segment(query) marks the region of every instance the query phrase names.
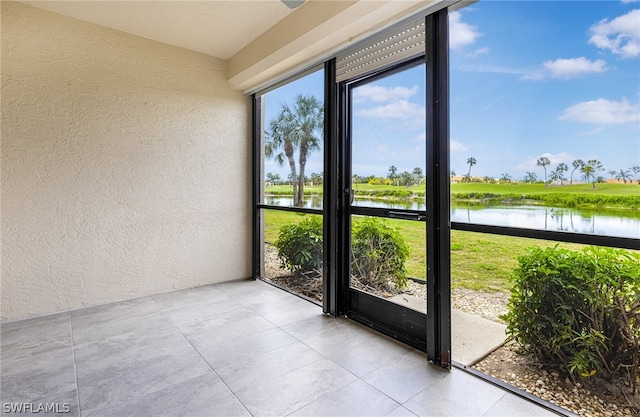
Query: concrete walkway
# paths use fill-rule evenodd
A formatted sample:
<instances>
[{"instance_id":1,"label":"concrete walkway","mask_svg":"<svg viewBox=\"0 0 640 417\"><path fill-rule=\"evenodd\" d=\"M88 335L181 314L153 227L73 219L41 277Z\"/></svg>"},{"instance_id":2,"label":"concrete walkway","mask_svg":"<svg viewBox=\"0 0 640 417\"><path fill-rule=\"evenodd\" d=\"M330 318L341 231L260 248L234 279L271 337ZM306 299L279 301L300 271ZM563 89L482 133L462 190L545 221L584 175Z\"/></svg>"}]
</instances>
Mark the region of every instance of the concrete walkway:
<instances>
[{"instance_id":1,"label":"concrete walkway","mask_svg":"<svg viewBox=\"0 0 640 417\"><path fill-rule=\"evenodd\" d=\"M452 359L457 362L469 366L474 364L486 356L505 342L506 336L505 332L506 325L482 318L453 308L452 313ZM407 295L401 294L390 298L390 301L421 312L426 313L426 303L424 299Z\"/></svg>"}]
</instances>

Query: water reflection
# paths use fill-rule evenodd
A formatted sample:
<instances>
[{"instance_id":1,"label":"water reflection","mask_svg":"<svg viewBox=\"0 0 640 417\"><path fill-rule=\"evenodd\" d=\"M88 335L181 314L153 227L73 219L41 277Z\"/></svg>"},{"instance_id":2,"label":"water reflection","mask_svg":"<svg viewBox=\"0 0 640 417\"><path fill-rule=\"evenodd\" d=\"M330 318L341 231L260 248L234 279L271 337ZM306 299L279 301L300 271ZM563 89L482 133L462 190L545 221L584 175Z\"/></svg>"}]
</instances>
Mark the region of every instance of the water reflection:
<instances>
[{"instance_id":1,"label":"water reflection","mask_svg":"<svg viewBox=\"0 0 640 417\"><path fill-rule=\"evenodd\" d=\"M294 202L292 197L270 196L266 196L264 199L266 204L275 206L286 207L294 207ZM305 196L303 200L303 208L322 209L323 207L323 196L313 195L315 196Z\"/></svg>"},{"instance_id":2,"label":"water reflection","mask_svg":"<svg viewBox=\"0 0 640 417\"><path fill-rule=\"evenodd\" d=\"M587 212L565 208L537 206L490 206L482 208L453 207L451 211L451 221L523 228L573 232L591 234L635 238L640 238L640 219L632 217L624 217L615 211Z\"/></svg>"},{"instance_id":3,"label":"water reflection","mask_svg":"<svg viewBox=\"0 0 640 417\"><path fill-rule=\"evenodd\" d=\"M456 222L559 231L563 231L640 239L640 211L636 210L576 209L542 206L524 205L490 205L475 203L454 204L451 209L451 221ZM372 199L356 198L354 202L355 206L415 210L426 210L426 204L422 201L382 199ZM265 203L270 205L291 207L294 199L287 197L265 197ZM309 196L304 198L304 207L309 208L322 209L322 196Z\"/></svg>"}]
</instances>

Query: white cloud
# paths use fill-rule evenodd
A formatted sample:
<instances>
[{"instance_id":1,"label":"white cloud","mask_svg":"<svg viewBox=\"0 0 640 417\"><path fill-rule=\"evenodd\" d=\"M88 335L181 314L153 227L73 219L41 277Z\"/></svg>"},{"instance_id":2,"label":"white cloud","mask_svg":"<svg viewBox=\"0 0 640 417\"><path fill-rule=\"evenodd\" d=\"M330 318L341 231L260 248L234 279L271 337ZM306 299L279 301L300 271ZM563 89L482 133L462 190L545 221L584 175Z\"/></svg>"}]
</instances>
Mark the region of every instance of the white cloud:
<instances>
[{"instance_id":1,"label":"white cloud","mask_svg":"<svg viewBox=\"0 0 640 417\"><path fill-rule=\"evenodd\" d=\"M536 157L531 158L518 165L516 169L523 171L534 171L542 167L537 166L537 161L540 157L544 157L549 158L550 164L547 168L548 170L552 169L560 163L566 163L570 165L574 159L569 153L565 152L561 152L557 154L545 153Z\"/></svg>"},{"instance_id":2,"label":"white cloud","mask_svg":"<svg viewBox=\"0 0 640 417\"><path fill-rule=\"evenodd\" d=\"M461 13L457 11L449 14L449 47L454 50L473 44L482 34L478 32L477 27L473 26L461 21Z\"/></svg>"},{"instance_id":3,"label":"white cloud","mask_svg":"<svg viewBox=\"0 0 640 417\"><path fill-rule=\"evenodd\" d=\"M620 101L612 101L602 98L597 99L597 100L582 102L569 107L559 116L559 120L563 120L600 125L607 125L631 123L640 121L640 104L630 104L625 98Z\"/></svg>"},{"instance_id":4,"label":"white cloud","mask_svg":"<svg viewBox=\"0 0 640 417\"><path fill-rule=\"evenodd\" d=\"M451 140L450 143L450 152L453 153L457 153L464 152L468 150L468 147L464 145L460 142L456 140Z\"/></svg>"},{"instance_id":5,"label":"white cloud","mask_svg":"<svg viewBox=\"0 0 640 417\"><path fill-rule=\"evenodd\" d=\"M590 29L591 36L588 42L602 49L608 49L613 53L621 56L624 58L632 58L640 56L640 9L635 9L612 20L604 19L593 25Z\"/></svg>"},{"instance_id":6,"label":"white cloud","mask_svg":"<svg viewBox=\"0 0 640 417\"><path fill-rule=\"evenodd\" d=\"M392 118L406 120L418 119L423 122L425 117L426 111L424 107L406 100L398 100L387 104L366 109L357 112L358 115L363 116L383 118Z\"/></svg>"},{"instance_id":7,"label":"white cloud","mask_svg":"<svg viewBox=\"0 0 640 417\"><path fill-rule=\"evenodd\" d=\"M500 74L521 75L525 76L527 72L516 68L496 66L486 66L468 65L466 66L462 66L454 69L462 71L471 72L477 72L496 73Z\"/></svg>"},{"instance_id":8,"label":"white cloud","mask_svg":"<svg viewBox=\"0 0 640 417\"><path fill-rule=\"evenodd\" d=\"M481 55L486 54L490 52L490 48L486 47L482 47L482 48L477 49L467 54L466 56L473 59L474 58L476 58Z\"/></svg>"},{"instance_id":9,"label":"white cloud","mask_svg":"<svg viewBox=\"0 0 640 417\"><path fill-rule=\"evenodd\" d=\"M415 95L419 90L419 86L416 85L410 88L400 86L394 87L387 87L372 85L364 85L354 90L354 102L359 103L369 100L378 103L403 99L407 99Z\"/></svg>"},{"instance_id":10,"label":"white cloud","mask_svg":"<svg viewBox=\"0 0 640 417\"><path fill-rule=\"evenodd\" d=\"M588 60L584 57L578 57L580 58L560 59L553 61L548 61L544 62L542 68L533 72L526 74L522 79L533 80L541 80L554 78L557 79L570 79L582 75L592 73L600 73L604 72L608 69L604 60L600 59L593 61Z\"/></svg>"}]
</instances>

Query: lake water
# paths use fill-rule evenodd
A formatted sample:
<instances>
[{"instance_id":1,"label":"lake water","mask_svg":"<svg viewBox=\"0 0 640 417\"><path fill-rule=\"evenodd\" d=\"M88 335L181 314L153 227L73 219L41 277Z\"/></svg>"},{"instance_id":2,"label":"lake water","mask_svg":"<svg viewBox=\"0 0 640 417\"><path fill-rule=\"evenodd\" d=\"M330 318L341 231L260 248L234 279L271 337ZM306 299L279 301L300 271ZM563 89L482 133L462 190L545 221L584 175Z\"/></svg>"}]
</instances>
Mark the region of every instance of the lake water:
<instances>
[{"instance_id":1,"label":"lake water","mask_svg":"<svg viewBox=\"0 0 640 417\"><path fill-rule=\"evenodd\" d=\"M451 209L451 222L470 223L545 230L563 231L640 239L640 212L630 210L587 210L531 205L512 205L454 204ZM401 200L365 199L357 198L353 204L357 206L395 209L418 210L425 210L425 203L417 201ZM265 203L270 205L283 206L293 206L293 199L288 197L265 197ZM305 198L304 207L322 209L322 197L316 197L311 196Z\"/></svg>"}]
</instances>

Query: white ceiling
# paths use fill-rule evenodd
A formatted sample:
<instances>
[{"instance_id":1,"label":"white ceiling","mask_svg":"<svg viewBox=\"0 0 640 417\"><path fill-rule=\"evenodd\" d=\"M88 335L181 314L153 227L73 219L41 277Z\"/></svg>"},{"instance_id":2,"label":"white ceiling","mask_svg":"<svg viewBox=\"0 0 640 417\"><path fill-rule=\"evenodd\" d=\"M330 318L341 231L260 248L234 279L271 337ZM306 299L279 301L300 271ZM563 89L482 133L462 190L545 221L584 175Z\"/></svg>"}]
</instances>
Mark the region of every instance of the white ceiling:
<instances>
[{"instance_id":1,"label":"white ceiling","mask_svg":"<svg viewBox=\"0 0 640 417\"><path fill-rule=\"evenodd\" d=\"M301 7L291 10L279 0L85 0L66 1L46 0L19 0L29 5L63 15L223 59L228 61L227 79L232 88L252 92L327 57L367 36L419 11L435 10L460 0L307 0Z\"/></svg>"},{"instance_id":2,"label":"white ceiling","mask_svg":"<svg viewBox=\"0 0 640 417\"><path fill-rule=\"evenodd\" d=\"M23 3L64 15L198 52L219 58L228 59L291 13L292 11L279 0L228 0L200 1L184 0L162 1L145 0L139 1L85 1L23 1Z\"/></svg>"}]
</instances>

